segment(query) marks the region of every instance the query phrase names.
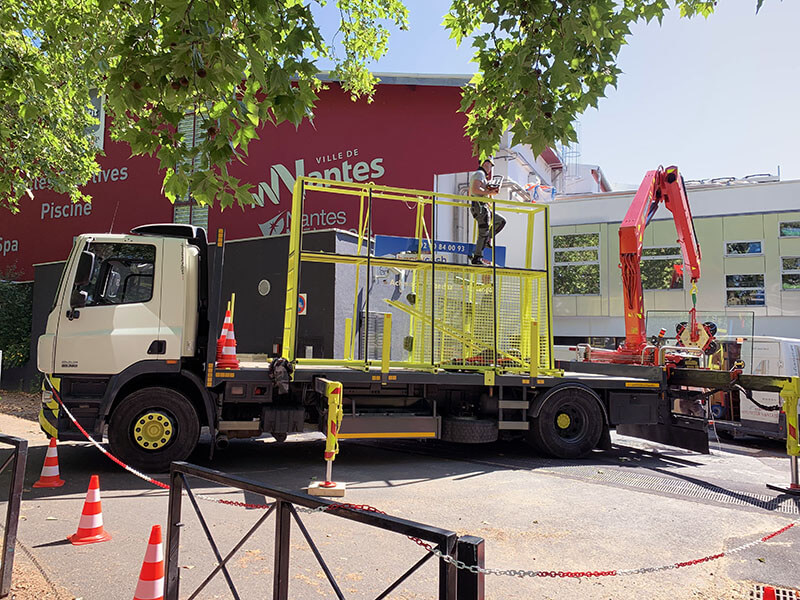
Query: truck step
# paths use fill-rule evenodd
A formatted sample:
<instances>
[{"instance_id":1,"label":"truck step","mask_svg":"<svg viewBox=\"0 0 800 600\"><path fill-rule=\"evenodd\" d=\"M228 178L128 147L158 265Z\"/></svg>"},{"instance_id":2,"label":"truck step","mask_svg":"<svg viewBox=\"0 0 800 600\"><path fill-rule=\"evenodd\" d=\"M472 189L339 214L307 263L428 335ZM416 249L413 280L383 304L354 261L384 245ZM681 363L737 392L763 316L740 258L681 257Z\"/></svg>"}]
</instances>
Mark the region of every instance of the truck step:
<instances>
[{"instance_id":1,"label":"truck step","mask_svg":"<svg viewBox=\"0 0 800 600\"><path fill-rule=\"evenodd\" d=\"M516 409L527 410L529 407L529 402L522 400L499 400L498 405L500 409Z\"/></svg>"},{"instance_id":2,"label":"truck step","mask_svg":"<svg viewBox=\"0 0 800 600\"><path fill-rule=\"evenodd\" d=\"M498 421L498 429L503 430L529 430L529 423L526 421Z\"/></svg>"},{"instance_id":3,"label":"truck step","mask_svg":"<svg viewBox=\"0 0 800 600\"><path fill-rule=\"evenodd\" d=\"M234 430L241 431L260 431L260 421L228 421L220 420L218 428L221 431L230 431Z\"/></svg>"}]
</instances>

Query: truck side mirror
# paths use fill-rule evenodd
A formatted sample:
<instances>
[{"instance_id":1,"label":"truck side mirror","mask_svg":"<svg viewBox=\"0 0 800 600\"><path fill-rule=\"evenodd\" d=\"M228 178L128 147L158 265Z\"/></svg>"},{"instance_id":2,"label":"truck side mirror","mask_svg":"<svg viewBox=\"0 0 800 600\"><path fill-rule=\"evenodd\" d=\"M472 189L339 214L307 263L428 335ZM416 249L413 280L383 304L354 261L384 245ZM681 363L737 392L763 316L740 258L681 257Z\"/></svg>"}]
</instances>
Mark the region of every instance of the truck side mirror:
<instances>
[{"instance_id":1,"label":"truck side mirror","mask_svg":"<svg viewBox=\"0 0 800 600\"><path fill-rule=\"evenodd\" d=\"M78 290L77 289L72 292L70 299L70 307L73 309L82 308L86 306L87 302L88 294L86 291Z\"/></svg>"},{"instance_id":2,"label":"truck side mirror","mask_svg":"<svg viewBox=\"0 0 800 600\"><path fill-rule=\"evenodd\" d=\"M79 259L74 282L74 287L79 287L87 284L90 280L94 266L95 256L93 253L86 251L82 251Z\"/></svg>"}]
</instances>

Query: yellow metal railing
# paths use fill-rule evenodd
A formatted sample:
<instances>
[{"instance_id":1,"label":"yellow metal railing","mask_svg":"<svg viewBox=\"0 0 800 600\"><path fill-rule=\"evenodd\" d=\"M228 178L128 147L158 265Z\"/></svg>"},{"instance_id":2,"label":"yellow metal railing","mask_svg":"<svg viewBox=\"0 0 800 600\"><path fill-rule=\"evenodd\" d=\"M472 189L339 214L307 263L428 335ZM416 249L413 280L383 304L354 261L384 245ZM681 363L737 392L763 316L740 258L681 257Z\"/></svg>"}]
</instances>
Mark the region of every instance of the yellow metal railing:
<instances>
[{"instance_id":1,"label":"yellow metal railing","mask_svg":"<svg viewBox=\"0 0 800 600\"><path fill-rule=\"evenodd\" d=\"M301 177L296 180L293 195L283 341L284 357L299 364L342 366L361 369L378 368L384 377L393 368L429 370L448 369L525 373L532 376L553 372L550 296L550 262L547 239L534 239L535 233L548 237L548 206L500 200L488 201L515 220L522 220L525 243L510 239L505 243L525 249L524 261L517 267L495 265L485 266L436 262L437 254L449 254L436 248L435 222L437 210L465 211L467 223L474 224L468 210L474 198L428 191ZM347 309L334 356L309 359L297 357L298 325L297 311L302 265L308 262L355 269L352 309ZM355 250L348 254L304 250L302 226L306 194L311 193L357 198L358 216ZM373 220L377 207L399 201L415 212L411 227L417 246L402 256L375 256ZM376 269L397 273L398 296L371 299ZM377 317L372 327L382 327L382 340L372 330L375 350L372 357L365 347L371 314ZM542 252L544 269L532 269L534 255L538 248ZM543 219L543 226L535 227L535 219ZM365 316L363 298L368 298ZM335 290L338 297L347 291Z\"/></svg>"}]
</instances>

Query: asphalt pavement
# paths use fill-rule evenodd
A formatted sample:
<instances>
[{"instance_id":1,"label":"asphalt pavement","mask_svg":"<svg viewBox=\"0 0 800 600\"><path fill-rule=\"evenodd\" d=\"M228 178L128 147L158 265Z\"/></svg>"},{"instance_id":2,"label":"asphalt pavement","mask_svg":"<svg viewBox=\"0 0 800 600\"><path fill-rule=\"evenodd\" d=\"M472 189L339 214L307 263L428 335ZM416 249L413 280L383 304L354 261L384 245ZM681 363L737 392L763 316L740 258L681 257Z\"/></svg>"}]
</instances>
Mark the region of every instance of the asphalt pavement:
<instances>
[{"instance_id":1,"label":"asphalt pavement","mask_svg":"<svg viewBox=\"0 0 800 600\"><path fill-rule=\"evenodd\" d=\"M334 467L334 480L347 482L346 502L373 506L394 516L484 538L487 568L558 571L607 571L657 567L715 555L759 539L800 519L797 500L766 489L765 484L788 484L790 464L779 442L713 443L710 456L614 436L614 449L571 462L544 458L518 444L500 443L484 446L466 446L428 441L344 441ZM67 485L56 489L32 489L44 459L45 441L29 421L4 416L3 426L32 439L19 532L20 540L52 578L82 600L132 598L151 525L167 525L168 493L127 473L86 443L59 444L60 472ZM800 526L770 540L721 559L667 571L599 578L527 578L494 574L486 577L486 598L556 598L617 599L748 598L757 583L787 588L800 588L800 562L795 552ZM299 515L346 598L374 598L427 552L403 536L324 514ZM306 433L279 444L271 439L236 441L209 463L207 443L202 444L190 461L268 484L297 491L325 474L322 437ZM229 577L241 598L272 598L275 521L271 515L228 564ZM190 502L184 498L180 550L181 597L186 598L209 575L217 561ZM291 530L290 598L336 598L297 524ZM260 510L197 501L222 556L226 554L264 513ZM76 529L90 475L100 476L104 523L112 541L75 547L64 540ZM437 598L438 566L431 559L387 597L392 598ZM194 493L204 496L259 504L259 497L189 479ZM218 574L197 598L233 598L226 579Z\"/></svg>"}]
</instances>

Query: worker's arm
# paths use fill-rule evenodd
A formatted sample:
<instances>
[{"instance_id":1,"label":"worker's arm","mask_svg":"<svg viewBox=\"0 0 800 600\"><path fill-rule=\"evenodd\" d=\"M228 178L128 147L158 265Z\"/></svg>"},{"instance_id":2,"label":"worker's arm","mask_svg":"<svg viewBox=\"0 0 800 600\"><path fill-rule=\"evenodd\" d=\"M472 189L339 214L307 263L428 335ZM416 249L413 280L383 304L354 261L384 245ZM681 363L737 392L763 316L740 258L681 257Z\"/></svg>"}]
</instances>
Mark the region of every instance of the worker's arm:
<instances>
[{"instance_id":1,"label":"worker's arm","mask_svg":"<svg viewBox=\"0 0 800 600\"><path fill-rule=\"evenodd\" d=\"M498 192L497 188L488 187L485 183L476 179L471 181L470 188L470 196L480 196L487 197L494 196Z\"/></svg>"}]
</instances>

